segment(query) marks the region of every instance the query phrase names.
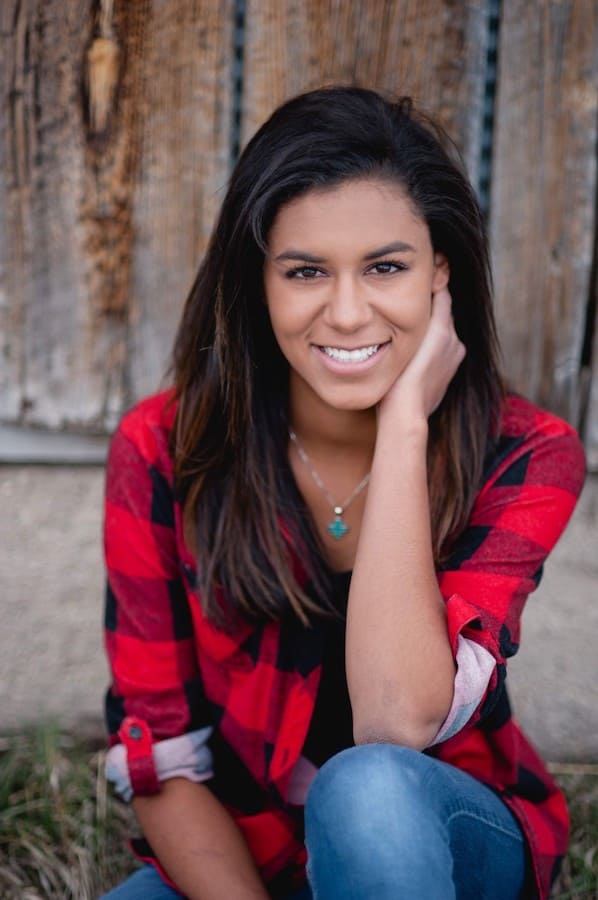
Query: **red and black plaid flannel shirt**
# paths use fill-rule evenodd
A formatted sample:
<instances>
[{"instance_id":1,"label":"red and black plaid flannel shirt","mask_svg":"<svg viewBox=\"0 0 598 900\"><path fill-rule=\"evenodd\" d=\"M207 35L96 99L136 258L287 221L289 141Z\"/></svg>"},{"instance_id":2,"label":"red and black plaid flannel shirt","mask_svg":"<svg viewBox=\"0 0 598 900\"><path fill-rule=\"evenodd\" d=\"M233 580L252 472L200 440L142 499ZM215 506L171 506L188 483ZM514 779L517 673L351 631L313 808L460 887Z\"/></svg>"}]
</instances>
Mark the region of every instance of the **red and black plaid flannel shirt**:
<instances>
[{"instance_id":1,"label":"red and black plaid flannel shirt","mask_svg":"<svg viewBox=\"0 0 598 900\"><path fill-rule=\"evenodd\" d=\"M126 745L132 788L138 795L160 790L152 762L152 743L211 725L214 777L208 784L235 818L274 897L302 883L305 858L301 815L285 799L290 776L302 750L318 690L321 656L319 628L305 629L292 622L247 625L231 638L205 621L195 589L196 561L183 542L181 510L172 491L172 463L167 446L175 412L171 394L166 392L146 399L125 416L112 441L107 471L105 539L108 574L106 644L114 680L107 696L107 718L112 745L120 740ZM471 719L457 735L427 751L495 788L519 820L527 839L535 877L535 896L546 898L569 837L565 800L511 715L504 684L506 660L518 650L521 611L528 594L537 586L545 559L567 523L586 474L583 449L571 427L519 397L510 397L505 404L500 441L487 463L486 480L477 497L470 520L438 575L441 592L446 599L450 640L455 654L459 634L482 645L497 661L486 695Z\"/></svg>"}]
</instances>

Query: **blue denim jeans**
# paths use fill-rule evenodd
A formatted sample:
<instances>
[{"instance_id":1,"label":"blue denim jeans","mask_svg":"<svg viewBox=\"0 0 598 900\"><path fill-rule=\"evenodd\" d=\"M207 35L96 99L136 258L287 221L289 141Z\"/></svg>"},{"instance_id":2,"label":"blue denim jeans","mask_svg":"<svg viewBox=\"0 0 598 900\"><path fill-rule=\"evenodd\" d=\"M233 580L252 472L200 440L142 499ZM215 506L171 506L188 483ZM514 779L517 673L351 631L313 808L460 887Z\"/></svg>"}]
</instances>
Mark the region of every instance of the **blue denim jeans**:
<instances>
[{"instance_id":1,"label":"blue denim jeans","mask_svg":"<svg viewBox=\"0 0 598 900\"><path fill-rule=\"evenodd\" d=\"M371 744L350 748L331 758L319 771L309 790L305 811L308 876L314 900L396 900L401 897L420 900L514 900L525 896L526 851L521 829L508 808L494 792L460 770L408 748L387 744Z\"/></svg>"},{"instance_id":2,"label":"blue denim jeans","mask_svg":"<svg viewBox=\"0 0 598 900\"><path fill-rule=\"evenodd\" d=\"M521 900L524 896L527 866L525 845L519 825L502 800L488 788L459 770L414 750L390 744L373 744L350 748L334 756L321 768L309 790L305 812L309 886L286 900L397 900L403 898L422 900ZM105 900L180 900L180 895L165 884L152 867L145 867L105 896Z\"/></svg>"},{"instance_id":3,"label":"blue denim jeans","mask_svg":"<svg viewBox=\"0 0 598 900\"><path fill-rule=\"evenodd\" d=\"M150 865L146 865L132 875L124 882L103 896L100 900L181 900L181 895L164 882L154 867ZM312 895L307 885L301 891L292 893L286 900L312 900Z\"/></svg>"}]
</instances>

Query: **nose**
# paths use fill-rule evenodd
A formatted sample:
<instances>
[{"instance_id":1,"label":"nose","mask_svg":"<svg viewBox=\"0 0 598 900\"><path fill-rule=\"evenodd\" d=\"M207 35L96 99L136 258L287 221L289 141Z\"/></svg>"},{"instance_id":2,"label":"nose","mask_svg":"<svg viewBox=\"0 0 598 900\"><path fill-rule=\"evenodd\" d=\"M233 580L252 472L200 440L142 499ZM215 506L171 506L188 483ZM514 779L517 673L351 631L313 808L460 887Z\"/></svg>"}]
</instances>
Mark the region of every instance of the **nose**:
<instances>
[{"instance_id":1,"label":"nose","mask_svg":"<svg viewBox=\"0 0 598 900\"><path fill-rule=\"evenodd\" d=\"M327 325L340 332L353 332L358 330L370 321L372 312L363 286L358 284L353 277L335 278L330 285L326 298L326 302L323 317Z\"/></svg>"}]
</instances>

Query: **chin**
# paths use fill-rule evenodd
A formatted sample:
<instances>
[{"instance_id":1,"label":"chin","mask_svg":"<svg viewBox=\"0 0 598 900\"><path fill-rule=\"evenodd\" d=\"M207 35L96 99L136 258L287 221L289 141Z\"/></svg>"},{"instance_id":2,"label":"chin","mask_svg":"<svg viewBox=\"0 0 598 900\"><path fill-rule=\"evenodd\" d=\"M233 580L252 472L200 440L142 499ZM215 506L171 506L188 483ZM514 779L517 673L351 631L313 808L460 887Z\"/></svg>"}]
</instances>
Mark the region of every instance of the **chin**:
<instances>
[{"instance_id":1,"label":"chin","mask_svg":"<svg viewBox=\"0 0 598 900\"><path fill-rule=\"evenodd\" d=\"M331 396L321 396L321 399L330 407L338 410L359 412L368 410L376 407L383 397L385 392L359 392L348 388Z\"/></svg>"}]
</instances>

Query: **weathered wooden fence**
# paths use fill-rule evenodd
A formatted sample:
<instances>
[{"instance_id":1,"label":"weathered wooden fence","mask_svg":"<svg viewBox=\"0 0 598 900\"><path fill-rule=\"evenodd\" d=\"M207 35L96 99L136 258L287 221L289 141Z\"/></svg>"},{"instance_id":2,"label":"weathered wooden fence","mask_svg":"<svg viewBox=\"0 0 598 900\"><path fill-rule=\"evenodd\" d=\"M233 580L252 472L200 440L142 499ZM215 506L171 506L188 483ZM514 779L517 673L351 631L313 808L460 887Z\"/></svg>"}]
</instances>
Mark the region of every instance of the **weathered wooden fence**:
<instances>
[{"instance_id":1,"label":"weathered wooden fence","mask_svg":"<svg viewBox=\"0 0 598 900\"><path fill-rule=\"evenodd\" d=\"M596 235L598 87L598 8L594 0L302 0L2 0L0 7L0 329L0 422L67 431L109 431L125 406L160 383L179 311L207 239L236 150L281 99L305 89L328 82L356 82L411 95L441 117L463 150L473 182L489 193L489 219L496 279L497 309L507 372L514 386L582 428L593 466L598 466L598 331L596 321Z\"/></svg>"}]
</instances>

